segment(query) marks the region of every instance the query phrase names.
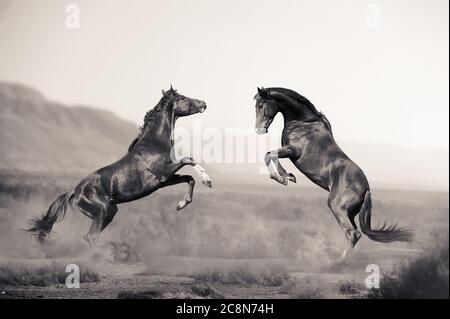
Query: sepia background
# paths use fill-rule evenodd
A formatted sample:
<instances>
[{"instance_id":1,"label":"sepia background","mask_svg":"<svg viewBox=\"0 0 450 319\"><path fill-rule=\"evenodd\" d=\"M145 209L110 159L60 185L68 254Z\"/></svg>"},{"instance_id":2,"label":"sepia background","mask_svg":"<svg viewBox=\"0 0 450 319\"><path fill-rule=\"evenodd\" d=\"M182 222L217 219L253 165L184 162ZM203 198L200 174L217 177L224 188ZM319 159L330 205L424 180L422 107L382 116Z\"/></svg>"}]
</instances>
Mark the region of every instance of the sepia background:
<instances>
[{"instance_id":1,"label":"sepia background","mask_svg":"<svg viewBox=\"0 0 450 319\"><path fill-rule=\"evenodd\" d=\"M0 258L0 284L12 297L59 296L92 297L97 290L102 297L140 297L151 288L159 298L187 294L215 296L317 297L374 295L363 287L366 264L379 264L385 276L402 267L407 283L418 281L421 287L404 289L419 291L422 297L435 296L441 291L422 284L435 279L448 291L448 130L449 78L448 1L442 1L251 1L95 1L89 0L51 1L0 0ZM197 183L193 203L180 214L175 212L175 204L184 194L185 186L177 186L121 207L112 225L102 235L102 248L95 252L80 239L89 222L79 213L68 214L67 219L56 226L55 244L41 248L22 232L27 219L44 211L56 196L71 189L86 174L121 157L136 134L146 112L158 103L162 90L172 85L182 94L207 101L207 112L178 120L177 127L190 133L191 139L202 139L194 125L220 132L217 149L232 130L245 130L249 140L260 142L267 138L253 133L256 86L280 86L293 89L311 100L330 119L337 144L364 170L374 190L374 219L392 219L416 231L414 243L383 245L361 239L351 265L341 266L335 262L347 243L326 204L326 193L311 183L287 161L282 163L297 176L299 183L285 188L261 173L261 162L209 163L187 142L183 149L205 164L215 187L212 191ZM61 272L56 264L76 259L91 268L90 289L75 292L58 288L60 274L42 283L36 273ZM269 130L272 150L278 146L283 123L279 115ZM252 152L260 162L268 148L252 148L249 141L243 148L224 148L224 152ZM408 273L410 264L434 270L432 279ZM79 28L71 28L67 22L73 3L79 10ZM183 278L165 286L158 284L170 274ZM201 289L196 286L206 282L210 290ZM386 293L380 297L393 297L397 291ZM25 294L21 287L31 284ZM16 278L32 278L24 282Z\"/></svg>"}]
</instances>

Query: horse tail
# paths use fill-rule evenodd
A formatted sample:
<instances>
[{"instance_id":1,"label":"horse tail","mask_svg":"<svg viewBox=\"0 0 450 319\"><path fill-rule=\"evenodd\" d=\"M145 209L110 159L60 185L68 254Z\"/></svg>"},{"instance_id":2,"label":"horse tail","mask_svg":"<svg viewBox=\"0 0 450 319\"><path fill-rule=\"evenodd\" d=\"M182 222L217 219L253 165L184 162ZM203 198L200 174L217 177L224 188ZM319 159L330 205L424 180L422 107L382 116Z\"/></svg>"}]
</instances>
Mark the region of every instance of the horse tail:
<instances>
[{"instance_id":1,"label":"horse tail","mask_svg":"<svg viewBox=\"0 0 450 319\"><path fill-rule=\"evenodd\" d=\"M382 226L377 229L373 229L371 226L371 211L372 205L371 194L368 190L365 195L364 201L361 207L359 214L359 218L361 230L365 234L371 239L375 241L387 243L388 242L399 241L403 241L407 242L411 241L413 237L413 233L410 229L400 228L396 225L398 224L388 225L385 221Z\"/></svg>"},{"instance_id":2,"label":"horse tail","mask_svg":"<svg viewBox=\"0 0 450 319\"><path fill-rule=\"evenodd\" d=\"M72 191L61 195L53 202L45 213L40 217L34 218L30 220L31 227L26 230L33 234L40 243L44 243L48 237L52 229L54 223L60 221L64 218L67 206L69 203L71 206L74 196L74 191Z\"/></svg>"}]
</instances>

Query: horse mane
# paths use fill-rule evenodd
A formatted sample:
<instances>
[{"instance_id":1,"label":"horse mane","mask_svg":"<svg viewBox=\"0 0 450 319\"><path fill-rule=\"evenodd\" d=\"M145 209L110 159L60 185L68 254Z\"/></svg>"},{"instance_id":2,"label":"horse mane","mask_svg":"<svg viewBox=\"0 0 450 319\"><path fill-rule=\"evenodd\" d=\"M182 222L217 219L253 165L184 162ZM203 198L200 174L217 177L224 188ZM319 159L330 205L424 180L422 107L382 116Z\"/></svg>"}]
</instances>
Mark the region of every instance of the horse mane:
<instances>
[{"instance_id":1,"label":"horse mane","mask_svg":"<svg viewBox=\"0 0 450 319\"><path fill-rule=\"evenodd\" d=\"M128 152L130 152L134 147L139 140L139 137L136 137L129 146L128 148Z\"/></svg>"},{"instance_id":2,"label":"horse mane","mask_svg":"<svg viewBox=\"0 0 450 319\"><path fill-rule=\"evenodd\" d=\"M156 114L161 111L167 109L172 103L176 93L176 91L171 89L171 90L167 91L167 94L163 94L163 96L155 107L151 109L145 114L143 124L139 128L139 133L137 137L132 141L128 149L129 153L139 141L142 137L144 135L145 131L149 124L154 119Z\"/></svg>"},{"instance_id":3,"label":"horse mane","mask_svg":"<svg viewBox=\"0 0 450 319\"><path fill-rule=\"evenodd\" d=\"M274 88L270 88L264 89L269 91L269 93L272 91L280 93L285 95L293 99L299 103L304 105L308 107L316 116L318 116L321 121L325 123L326 126L329 130L332 135L332 130L331 125L329 121L326 116L315 107L312 102L311 102L305 97L292 90L284 88L276 87L272 87Z\"/></svg>"}]
</instances>

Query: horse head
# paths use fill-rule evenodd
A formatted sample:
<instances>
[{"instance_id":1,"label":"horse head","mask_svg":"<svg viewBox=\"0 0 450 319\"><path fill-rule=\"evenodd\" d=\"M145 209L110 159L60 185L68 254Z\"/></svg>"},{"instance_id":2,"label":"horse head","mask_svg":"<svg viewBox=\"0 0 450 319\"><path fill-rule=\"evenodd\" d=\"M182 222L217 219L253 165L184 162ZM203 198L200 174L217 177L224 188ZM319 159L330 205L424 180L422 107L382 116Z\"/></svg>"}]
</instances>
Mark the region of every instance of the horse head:
<instances>
[{"instance_id":1,"label":"horse head","mask_svg":"<svg viewBox=\"0 0 450 319\"><path fill-rule=\"evenodd\" d=\"M271 92L267 89L262 88L258 88L258 92L255 96L256 103L255 107L256 111L256 118L255 129L258 134L264 134L268 132L268 128L271 124L274 118L279 111L278 101L273 97Z\"/></svg>"},{"instance_id":2,"label":"horse head","mask_svg":"<svg viewBox=\"0 0 450 319\"><path fill-rule=\"evenodd\" d=\"M170 90L166 91L163 90L162 92L165 97L171 97L173 102L173 111L175 117L181 117L195 114L204 112L206 108L206 104L204 101L184 96L184 95L180 94L171 86Z\"/></svg>"}]
</instances>

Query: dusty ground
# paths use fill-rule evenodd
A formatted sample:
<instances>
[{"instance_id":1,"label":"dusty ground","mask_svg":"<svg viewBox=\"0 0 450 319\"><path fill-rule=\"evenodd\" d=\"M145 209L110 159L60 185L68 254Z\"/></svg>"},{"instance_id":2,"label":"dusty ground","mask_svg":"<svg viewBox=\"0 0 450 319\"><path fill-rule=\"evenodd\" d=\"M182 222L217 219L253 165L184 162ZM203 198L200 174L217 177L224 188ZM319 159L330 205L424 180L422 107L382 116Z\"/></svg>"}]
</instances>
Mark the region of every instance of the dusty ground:
<instances>
[{"instance_id":1,"label":"dusty ground","mask_svg":"<svg viewBox=\"0 0 450 319\"><path fill-rule=\"evenodd\" d=\"M383 276L393 270L395 265L402 264L425 253L448 237L448 192L373 190L374 206L373 211L374 225L386 218L413 229L416 236L412 243L380 244L363 237L357 246L351 263L343 265L336 262L346 245L345 238L326 204L326 193L318 189L293 186L286 188L276 187L215 185L214 192L199 186L196 190L193 203L180 213L175 210L176 203L184 195L185 187L178 186L162 190L148 198L120 206L118 214L110 226L100 236L101 255L89 249L81 237L89 226L89 221L78 212L69 211L63 222L56 225L52 245L40 246L22 231L27 219L43 212L57 195L72 188L77 179L65 179L53 177L0 177L0 298L253 298L337 298L364 297L367 293L364 283L367 264L379 264ZM73 262L73 260L88 264L98 276L98 282L82 282L80 289L67 289L64 284L64 267L58 265L36 272L41 264L57 261L62 265ZM57 280L37 286L31 282L46 276L53 277L55 272L61 272ZM12 284L7 280L12 277L18 279ZM445 269L447 281L449 269Z\"/></svg>"},{"instance_id":2,"label":"dusty ground","mask_svg":"<svg viewBox=\"0 0 450 319\"><path fill-rule=\"evenodd\" d=\"M62 284L46 287L25 286L21 287L2 287L0 298L97 298L106 298L110 299L119 298L291 298L295 297L283 285L279 286L209 283L200 282L188 276L166 275L146 275L134 273L121 267L121 270L116 273L105 274L100 282L90 283L82 283L79 289L69 289ZM337 284L341 281L354 279L353 275L344 274L298 273L292 273L292 277L299 283L305 282L310 286L327 286L335 288L329 290L329 294L322 294L320 298L342 298L353 297L350 295L340 295L337 291ZM132 269L140 268L135 265Z\"/></svg>"},{"instance_id":3,"label":"dusty ground","mask_svg":"<svg viewBox=\"0 0 450 319\"><path fill-rule=\"evenodd\" d=\"M80 288L69 289L63 284L50 285L46 287L28 286L0 286L1 293L0 298L106 298L110 299L119 298L331 298L335 299L350 298L364 298L368 290L364 286L364 280L367 275L363 266L359 265L358 259L350 266L337 263L329 272L302 272L296 271L296 266L292 264L292 260L282 259L270 260L230 260L199 258L171 257L165 260L160 264L172 266L156 269L153 264L150 271L148 266L142 263L128 264L115 264L103 261L96 261L94 269L99 273L99 282L93 282L81 283ZM226 279L210 280L205 277L211 271L222 273L233 271L247 273L232 281ZM268 267L268 276L282 279L278 282L244 282L248 280L259 280L260 273L254 274L253 270L259 267ZM343 292L341 287L343 283L351 283L353 290ZM385 256L399 255L399 251L378 251ZM413 256L416 252L402 251L403 259ZM64 259L62 264L72 262ZM364 259L364 251L360 259ZM89 264L93 264L92 260L88 260ZM358 270L350 271L351 267Z\"/></svg>"}]
</instances>

